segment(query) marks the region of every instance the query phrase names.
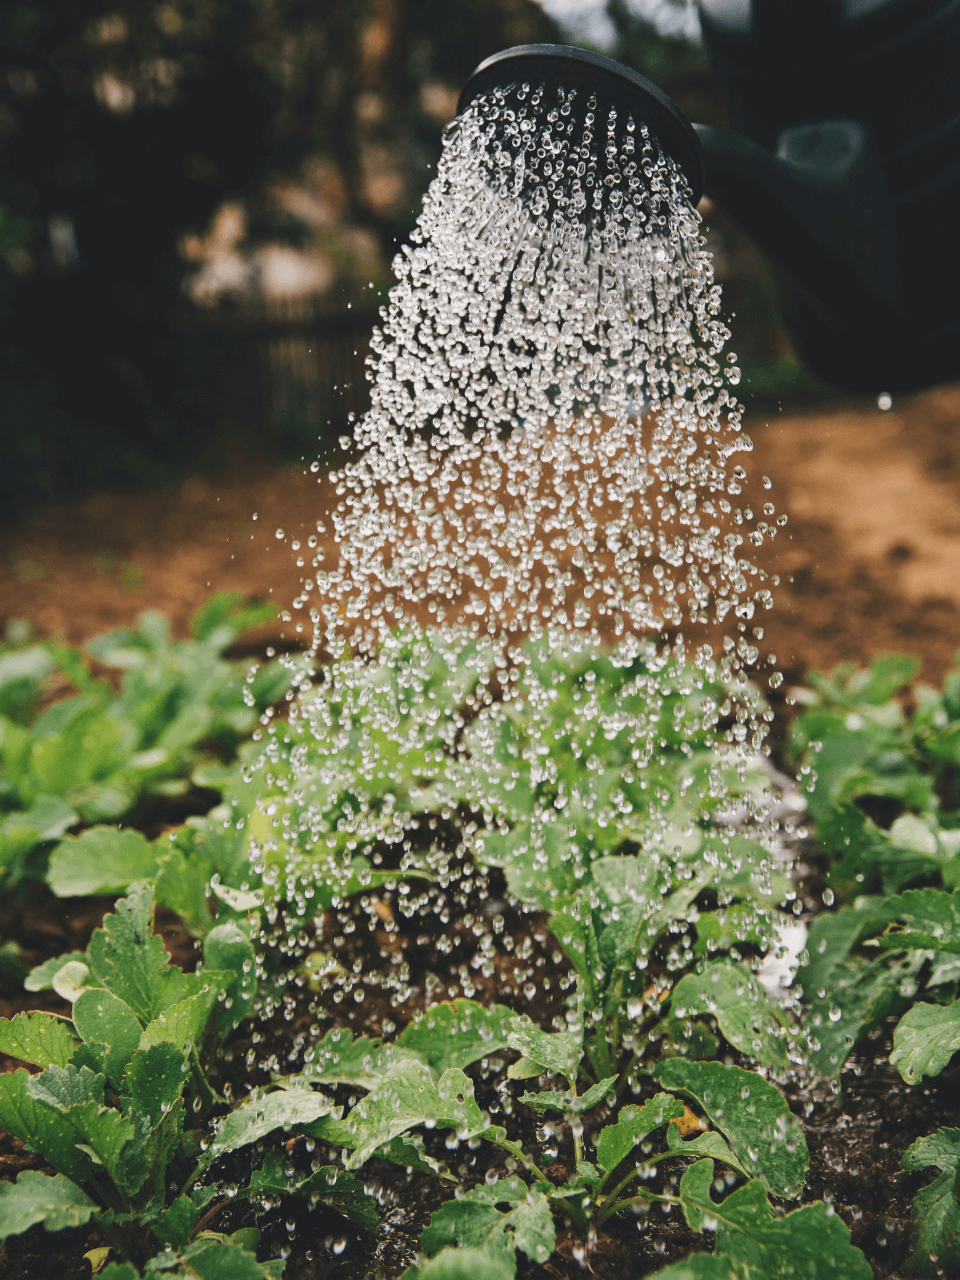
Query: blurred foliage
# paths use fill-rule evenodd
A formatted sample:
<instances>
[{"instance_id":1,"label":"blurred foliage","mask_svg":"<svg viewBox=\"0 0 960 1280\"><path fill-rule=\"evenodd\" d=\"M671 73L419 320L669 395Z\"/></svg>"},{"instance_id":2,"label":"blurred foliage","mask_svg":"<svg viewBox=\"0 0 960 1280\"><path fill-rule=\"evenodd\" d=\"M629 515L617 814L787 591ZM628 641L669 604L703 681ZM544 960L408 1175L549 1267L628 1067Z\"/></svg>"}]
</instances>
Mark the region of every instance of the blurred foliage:
<instances>
[{"instance_id":1,"label":"blurred foliage","mask_svg":"<svg viewBox=\"0 0 960 1280\"><path fill-rule=\"evenodd\" d=\"M280 216L261 198L268 182L295 177L307 157L323 157L350 222L373 233L387 258L410 226L439 150L445 102L480 58L508 44L557 37L556 28L530 0L362 0L350 5L283 0L11 0L0 12L0 402L5 428L0 453L0 503L9 515L42 495L88 487L163 480L204 444L217 410L203 399L204 374L211 359L198 318L182 291L186 265L178 248L185 234L201 234L225 199L247 203L254 234L267 230L274 239L304 234L296 219ZM398 177L387 201L374 180L387 166Z\"/></svg>"}]
</instances>

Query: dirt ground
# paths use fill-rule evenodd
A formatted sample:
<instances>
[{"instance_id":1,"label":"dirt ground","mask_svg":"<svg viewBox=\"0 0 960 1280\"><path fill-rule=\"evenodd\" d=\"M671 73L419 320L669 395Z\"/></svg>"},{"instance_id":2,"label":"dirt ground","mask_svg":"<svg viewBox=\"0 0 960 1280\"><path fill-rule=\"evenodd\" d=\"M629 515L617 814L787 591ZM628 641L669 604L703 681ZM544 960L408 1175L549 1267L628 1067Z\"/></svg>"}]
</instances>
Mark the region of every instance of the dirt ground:
<instances>
[{"instance_id":1,"label":"dirt ground","mask_svg":"<svg viewBox=\"0 0 960 1280\"><path fill-rule=\"evenodd\" d=\"M803 410L784 408L747 421L753 445L747 492L789 514L789 523L763 553L763 566L783 577L775 609L762 618L764 652L775 654L789 681L797 682L810 666L824 667L846 659L864 663L882 651L903 650L923 657L925 679L939 681L960 645L960 390L960 385L930 390L883 411L867 400ZM164 610L182 635L192 610L212 591L234 588L289 609L305 570L296 568L289 541L310 534L326 515L333 495L324 474L237 458L219 472L194 475L179 490L92 495L77 504L46 505L0 537L0 625L26 617L39 635L53 632L77 643L109 627L130 624L144 607ZM294 623L276 625L275 638L295 642ZM774 482L770 494L760 488L763 474Z\"/></svg>"}]
</instances>

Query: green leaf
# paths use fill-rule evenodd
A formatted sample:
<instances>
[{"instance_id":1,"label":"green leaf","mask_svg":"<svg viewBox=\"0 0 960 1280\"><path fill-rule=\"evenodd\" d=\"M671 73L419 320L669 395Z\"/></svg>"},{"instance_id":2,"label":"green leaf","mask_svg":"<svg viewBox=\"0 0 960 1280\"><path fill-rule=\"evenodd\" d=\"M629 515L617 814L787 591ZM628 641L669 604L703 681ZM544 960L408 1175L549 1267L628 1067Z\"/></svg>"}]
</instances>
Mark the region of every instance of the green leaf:
<instances>
[{"instance_id":1,"label":"green leaf","mask_svg":"<svg viewBox=\"0 0 960 1280\"><path fill-rule=\"evenodd\" d=\"M217 1193L216 1187L198 1188L192 1195L181 1194L173 1202L151 1225L151 1232L161 1243L173 1249L179 1249L184 1247L207 1205Z\"/></svg>"},{"instance_id":2,"label":"green leaf","mask_svg":"<svg viewBox=\"0 0 960 1280\"><path fill-rule=\"evenodd\" d=\"M472 1082L458 1069L448 1069L435 1084L428 1067L418 1061L412 1059L398 1062L371 1092L353 1109L340 1126L343 1145L354 1147L353 1153L346 1162L348 1168L357 1168L378 1150L409 1130L430 1121L439 1129L452 1128L462 1137L478 1136L486 1127L482 1114L474 1099Z\"/></svg>"},{"instance_id":3,"label":"green leaf","mask_svg":"<svg viewBox=\"0 0 960 1280\"><path fill-rule=\"evenodd\" d=\"M73 1004L87 989L101 989L85 963L78 961L68 961L53 976L51 985L56 993L65 1000Z\"/></svg>"},{"instance_id":4,"label":"green leaf","mask_svg":"<svg viewBox=\"0 0 960 1280\"><path fill-rule=\"evenodd\" d=\"M94 932L87 953L87 961L97 980L127 1003L142 1023L147 1024L162 1011L182 998L184 991L184 974L171 965L161 939L153 932L154 904L153 889L147 885L134 885L128 896L117 901L114 912L104 917L103 928Z\"/></svg>"},{"instance_id":5,"label":"green leaf","mask_svg":"<svg viewBox=\"0 0 960 1280\"><path fill-rule=\"evenodd\" d=\"M751 1175L748 1171L732 1152L728 1144L720 1134L714 1131L703 1132L693 1139L683 1139L678 1126L667 1125L667 1143L669 1151L697 1158L706 1157L720 1160L749 1179Z\"/></svg>"},{"instance_id":6,"label":"green leaf","mask_svg":"<svg viewBox=\"0 0 960 1280\"><path fill-rule=\"evenodd\" d=\"M541 1111L551 1109L579 1114L588 1111L602 1101L610 1092L618 1077L614 1075L597 1082L581 1096L573 1098L569 1092L545 1091L534 1094L529 1093L521 1095L517 1100L533 1109Z\"/></svg>"},{"instance_id":7,"label":"green leaf","mask_svg":"<svg viewBox=\"0 0 960 1280\"><path fill-rule=\"evenodd\" d=\"M36 1223L43 1222L46 1232L52 1232L85 1224L97 1209L96 1204L73 1182L59 1173L52 1177L35 1171L24 1171L19 1174L16 1183L5 1181L0 1183L0 1243L10 1235L23 1233Z\"/></svg>"},{"instance_id":8,"label":"green leaf","mask_svg":"<svg viewBox=\"0 0 960 1280\"><path fill-rule=\"evenodd\" d=\"M24 982L24 986L28 991L35 992L52 988L53 977L68 963L86 963L86 953L75 951L49 960L31 970Z\"/></svg>"},{"instance_id":9,"label":"green leaf","mask_svg":"<svg viewBox=\"0 0 960 1280\"><path fill-rule=\"evenodd\" d=\"M447 1248L435 1256L404 1272L400 1280L513 1280L516 1268L501 1257L497 1257L482 1249L470 1248Z\"/></svg>"},{"instance_id":10,"label":"green leaf","mask_svg":"<svg viewBox=\"0 0 960 1280\"><path fill-rule=\"evenodd\" d=\"M756 1276L751 1272L739 1267L735 1270L731 1259L702 1253L697 1253L656 1273L648 1280L768 1280L768 1277Z\"/></svg>"},{"instance_id":11,"label":"green leaf","mask_svg":"<svg viewBox=\"0 0 960 1280\"><path fill-rule=\"evenodd\" d=\"M872 1270L861 1252L851 1245L847 1227L837 1215L829 1216L823 1203L810 1204L782 1217L774 1216L761 1180L753 1180L718 1203L711 1198L714 1163L709 1158L692 1165L681 1178L679 1193L685 1218L692 1230L716 1230L716 1253L733 1261L733 1274L757 1280L788 1275L802 1276L809 1280L872 1280Z\"/></svg>"},{"instance_id":12,"label":"green leaf","mask_svg":"<svg viewBox=\"0 0 960 1280\"><path fill-rule=\"evenodd\" d=\"M172 1043L162 1042L134 1052L126 1068L123 1079L124 1101L136 1111L148 1117L152 1126L156 1126L181 1094L188 1078L187 1061L182 1050Z\"/></svg>"},{"instance_id":13,"label":"green leaf","mask_svg":"<svg viewBox=\"0 0 960 1280\"><path fill-rule=\"evenodd\" d=\"M200 1041L218 997L220 987L212 982L198 992L165 1009L143 1029L138 1045L142 1050L163 1043L170 1043L183 1052L189 1045L197 1045ZM205 972L203 977L215 977Z\"/></svg>"},{"instance_id":14,"label":"green leaf","mask_svg":"<svg viewBox=\"0 0 960 1280\"><path fill-rule=\"evenodd\" d=\"M207 933L213 921L207 901L207 893L213 867L207 859L196 856L188 858L180 849L170 848L158 854L158 870L155 889L157 903L175 912L194 936L201 937Z\"/></svg>"},{"instance_id":15,"label":"green leaf","mask_svg":"<svg viewBox=\"0 0 960 1280\"><path fill-rule=\"evenodd\" d=\"M205 938L203 946L204 963L207 969L229 973L233 976L225 989L225 998L214 1010L213 1024L219 1034L225 1034L237 1026L252 1006L257 989L256 956L249 938L233 921L212 928Z\"/></svg>"},{"instance_id":16,"label":"green leaf","mask_svg":"<svg viewBox=\"0 0 960 1280\"><path fill-rule=\"evenodd\" d=\"M943 1171L960 1169L960 1128L942 1128L933 1134L917 1139L907 1150L901 1158L901 1165L912 1173L933 1166Z\"/></svg>"},{"instance_id":17,"label":"green leaf","mask_svg":"<svg viewBox=\"0 0 960 1280\"><path fill-rule=\"evenodd\" d=\"M811 1040L810 1064L825 1076L832 1077L839 1075L847 1056L858 1041L889 1014L901 1010L909 999L903 992L909 989L923 961L922 955L915 954L892 960L887 956L865 964L854 962L834 969L823 998L813 1000L804 1023Z\"/></svg>"},{"instance_id":18,"label":"green leaf","mask_svg":"<svg viewBox=\"0 0 960 1280\"><path fill-rule=\"evenodd\" d=\"M901 1019L894 1032L894 1049L890 1056L891 1065L896 1066L905 1082L911 1085L916 1083L925 1075L932 1077L940 1073L960 1047L960 1001L944 1006L921 1003L915 1004Z\"/></svg>"},{"instance_id":19,"label":"green leaf","mask_svg":"<svg viewBox=\"0 0 960 1280\"><path fill-rule=\"evenodd\" d=\"M27 1093L35 1101L57 1112L72 1128L81 1148L112 1173L116 1170L127 1143L133 1139L135 1131L132 1123L115 1110L102 1105L104 1079L83 1068L79 1070L72 1066L64 1068L50 1067L28 1080Z\"/></svg>"},{"instance_id":20,"label":"green leaf","mask_svg":"<svg viewBox=\"0 0 960 1280\"><path fill-rule=\"evenodd\" d=\"M344 1083L372 1089L403 1056L394 1045L383 1045L382 1040L365 1037L354 1038L349 1030L333 1028L312 1048L313 1057L305 1064L302 1077L316 1083Z\"/></svg>"},{"instance_id":21,"label":"green leaf","mask_svg":"<svg viewBox=\"0 0 960 1280\"><path fill-rule=\"evenodd\" d=\"M23 1067L14 1072L0 1073L0 1126L14 1137L23 1141L27 1149L39 1153L57 1170L78 1184L84 1184L91 1171L90 1157L76 1146L76 1132L59 1112L33 1097L28 1091L30 1077Z\"/></svg>"},{"instance_id":22,"label":"green leaf","mask_svg":"<svg viewBox=\"0 0 960 1280\"><path fill-rule=\"evenodd\" d=\"M135 1267L129 1263L109 1263L99 1274L99 1280L140 1280L140 1276Z\"/></svg>"},{"instance_id":23,"label":"green leaf","mask_svg":"<svg viewBox=\"0 0 960 1280\"><path fill-rule=\"evenodd\" d=\"M267 1269L268 1264L259 1264L250 1252L226 1241L203 1239L189 1246L179 1253L163 1254L148 1261L144 1273L149 1274L176 1270L173 1280L263 1280L272 1274Z\"/></svg>"},{"instance_id":24,"label":"green leaf","mask_svg":"<svg viewBox=\"0 0 960 1280\"><path fill-rule=\"evenodd\" d=\"M532 1261L541 1265L548 1260L555 1247L555 1230L548 1200L535 1186L529 1188L516 1176L502 1178L491 1186L481 1185L467 1192L460 1198L448 1201L432 1215L430 1223L421 1236L421 1243L428 1255L450 1245L481 1249L506 1267L515 1268L515 1253L518 1248ZM505 1212L497 1208L501 1203L510 1206Z\"/></svg>"},{"instance_id":25,"label":"green leaf","mask_svg":"<svg viewBox=\"0 0 960 1280\"><path fill-rule=\"evenodd\" d=\"M503 1006L495 1005L487 1008L474 1001L462 998L432 1006L422 1015L407 1025L396 1041L398 1047L416 1054L439 1074L450 1068L462 1069L484 1057L507 1047L509 1034L519 1019L513 1011Z\"/></svg>"},{"instance_id":26,"label":"green leaf","mask_svg":"<svg viewBox=\"0 0 960 1280\"><path fill-rule=\"evenodd\" d=\"M941 1170L940 1176L931 1184L921 1189L912 1201L915 1248L907 1268L914 1273L935 1275L960 1268L960 1205L958 1201L960 1178L960 1128L943 1128L914 1142L902 1156L901 1163L905 1169L915 1172L931 1167Z\"/></svg>"},{"instance_id":27,"label":"green leaf","mask_svg":"<svg viewBox=\"0 0 960 1280\"><path fill-rule=\"evenodd\" d=\"M254 1095L219 1122L213 1140L201 1157L194 1178L223 1155L251 1144L279 1129L288 1129L307 1124L330 1114L335 1110L331 1101L322 1095L302 1087L274 1092L264 1095Z\"/></svg>"},{"instance_id":28,"label":"green leaf","mask_svg":"<svg viewBox=\"0 0 960 1280\"><path fill-rule=\"evenodd\" d=\"M616 1124L607 1126L601 1131L597 1148L598 1164L608 1176L633 1150L636 1145L651 1132L668 1121L682 1117L684 1113L684 1106L679 1100L666 1093L660 1093L641 1106L632 1103L621 1110Z\"/></svg>"},{"instance_id":29,"label":"green leaf","mask_svg":"<svg viewBox=\"0 0 960 1280\"><path fill-rule=\"evenodd\" d=\"M563 1075L574 1083L583 1051L582 1037L572 1032L545 1033L531 1024L511 1031L508 1035L508 1045L549 1072Z\"/></svg>"},{"instance_id":30,"label":"green leaf","mask_svg":"<svg viewBox=\"0 0 960 1280\"><path fill-rule=\"evenodd\" d=\"M751 1173L759 1175L774 1194L787 1197L797 1197L803 1186L809 1161L806 1142L798 1119L793 1115L780 1091L757 1074L716 1062L694 1062L679 1058L670 1058L660 1063L652 1072L662 1086L695 1100L727 1138L736 1156Z\"/></svg>"},{"instance_id":31,"label":"green leaf","mask_svg":"<svg viewBox=\"0 0 960 1280\"><path fill-rule=\"evenodd\" d=\"M63 1020L51 1014L41 1013L20 1013L11 1020L0 1019L0 1052L16 1059L43 1067L54 1065L62 1067L69 1063L77 1044Z\"/></svg>"},{"instance_id":32,"label":"green leaf","mask_svg":"<svg viewBox=\"0 0 960 1280\"><path fill-rule=\"evenodd\" d=\"M140 1022L127 1004L113 993L102 988L91 988L81 993L73 1005L74 1025L84 1041L103 1044L108 1048L103 1063L103 1070L112 1085L118 1090L122 1073L139 1045L142 1029Z\"/></svg>"},{"instance_id":33,"label":"green leaf","mask_svg":"<svg viewBox=\"0 0 960 1280\"><path fill-rule=\"evenodd\" d=\"M71 806L58 796L38 795L28 809L9 814L0 823L0 867L6 867L19 855L46 841L60 839L68 828L78 821L78 815Z\"/></svg>"},{"instance_id":34,"label":"green leaf","mask_svg":"<svg viewBox=\"0 0 960 1280\"><path fill-rule=\"evenodd\" d=\"M150 1132L144 1145L144 1157L146 1165L150 1170L163 1171L176 1154L182 1134L185 1109L184 1099L181 1095L172 1105Z\"/></svg>"},{"instance_id":35,"label":"green leaf","mask_svg":"<svg viewBox=\"0 0 960 1280\"><path fill-rule=\"evenodd\" d=\"M674 989L671 1002L672 1016L681 1020L708 1013L714 1016L722 1034L732 1046L767 1066L784 1068L788 1065L786 1030L781 1012L771 1001L756 977L745 967L727 959L721 959L705 966L702 972L687 974Z\"/></svg>"},{"instance_id":36,"label":"green leaf","mask_svg":"<svg viewBox=\"0 0 960 1280\"><path fill-rule=\"evenodd\" d=\"M134 829L111 826L94 826L75 836L66 837L51 853L47 880L55 894L64 897L124 893L134 881L149 879L157 873L156 852L144 836Z\"/></svg>"},{"instance_id":37,"label":"green leaf","mask_svg":"<svg viewBox=\"0 0 960 1280\"><path fill-rule=\"evenodd\" d=\"M289 1177L285 1162L277 1155L272 1153L267 1156L261 1169L252 1174L248 1192L253 1196L294 1194L317 1199L331 1206L356 1225L375 1235L379 1222L376 1201L366 1194L362 1184L350 1174L333 1166L325 1166L305 1177Z\"/></svg>"}]
</instances>

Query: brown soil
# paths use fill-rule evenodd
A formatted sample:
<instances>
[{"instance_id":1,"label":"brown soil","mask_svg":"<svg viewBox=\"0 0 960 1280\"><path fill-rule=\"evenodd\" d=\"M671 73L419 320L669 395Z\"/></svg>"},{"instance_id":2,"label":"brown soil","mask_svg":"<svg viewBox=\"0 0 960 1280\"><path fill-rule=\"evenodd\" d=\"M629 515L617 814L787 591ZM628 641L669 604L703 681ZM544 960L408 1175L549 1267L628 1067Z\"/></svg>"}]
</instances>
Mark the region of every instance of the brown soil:
<instances>
[{"instance_id":1,"label":"brown soil","mask_svg":"<svg viewBox=\"0 0 960 1280\"><path fill-rule=\"evenodd\" d=\"M828 411L778 412L746 424L754 445L746 493L757 502L772 499L790 522L761 553L763 567L782 576L776 607L762 619L765 652L774 652L789 680L799 680L807 668L849 660L864 662L886 649L906 650L921 655L927 680L940 680L960 643L960 385L923 393L884 412L864 400ZM0 536L0 623L27 617L40 634L54 632L76 643L110 627L131 624L143 608L161 609L183 635L191 613L212 590L237 589L289 609L306 571L296 568L289 540L312 534L334 499L324 474L248 460L228 460L221 471L194 477L176 491L94 495L75 505L48 505ZM276 638L297 642L295 621L276 627ZM320 538L331 564L337 554L328 529ZM760 487L762 474L773 480L770 494Z\"/></svg>"},{"instance_id":2,"label":"brown soil","mask_svg":"<svg viewBox=\"0 0 960 1280\"><path fill-rule=\"evenodd\" d=\"M783 577L776 608L762 619L764 651L775 653L789 683L797 683L808 668L848 660L861 663L888 649L920 654L927 680L939 681L960 644L960 386L928 392L885 413L865 402L815 412L780 414L751 422L750 495L773 499L791 520L765 554L764 568ZM160 608L183 635L190 614L211 591L233 588L288 608L301 584L288 539L310 534L329 508L330 485L301 468L277 468L247 460L214 475L197 476L176 492L98 495L74 506L47 506L1 537L0 622L27 617L40 635L55 632L77 643L111 626L129 625L142 608ZM899 1278L907 1254L909 1201L921 1181L900 1171L899 1158L914 1137L955 1121L957 1073L950 1070L928 1086L909 1090L887 1064L884 1028L844 1074L839 1097L824 1088L794 1091L792 1105L804 1118L812 1158L808 1197L829 1196L880 1277ZM413 1254L421 1227L438 1203L438 1185L375 1164L369 1177L382 1199L384 1228L376 1246L357 1237L335 1214L285 1206L260 1214L266 1257L288 1247L290 1280L350 1280L367 1274L395 1277ZM703 1243L675 1219L656 1213L610 1225L587 1262L595 1276L611 1280L648 1274ZM108 903L53 900L41 892L32 900L0 903L0 938L19 941L28 964L84 945ZM370 987L362 1006L351 999L338 1004L299 988L257 1033L280 1063L333 1023L377 1031L388 1009L384 994ZM455 993L472 940L465 930L449 956L425 933L382 930L383 913L374 909L360 941L340 941L335 920L327 920L326 944L345 953L411 956L448 982L433 998ZM86 1230L48 1236L38 1227L8 1243L0 1258L0 1275L11 1280L57 1273L69 1280L90 1274L82 1253L103 1242ZM583 1274L576 1239L565 1233L548 1267L521 1266L523 1280L570 1280ZM248 1028L229 1045L220 1068L239 1086L257 1074L245 1066L253 1042ZM34 1006L65 1011L60 1001L27 996L10 976L0 979L0 1014ZM42 1163L8 1138L0 1138L0 1180ZM477 997L510 998L510 958L505 951ZM193 961L193 943L168 919L161 920L165 941L181 965ZM508 922L508 934L530 938L535 954L551 958L535 918ZM516 990L511 999L549 1022L557 990L528 997ZM215 1228L229 1231L251 1220L248 1207L227 1208ZM267 629L260 640L296 644L294 622ZM497 1073L477 1071L478 1095L493 1097ZM306 1167L319 1154L294 1141L287 1152ZM481 1177L486 1156L479 1152L464 1175ZM759 487L762 474L774 481L770 495Z\"/></svg>"}]
</instances>

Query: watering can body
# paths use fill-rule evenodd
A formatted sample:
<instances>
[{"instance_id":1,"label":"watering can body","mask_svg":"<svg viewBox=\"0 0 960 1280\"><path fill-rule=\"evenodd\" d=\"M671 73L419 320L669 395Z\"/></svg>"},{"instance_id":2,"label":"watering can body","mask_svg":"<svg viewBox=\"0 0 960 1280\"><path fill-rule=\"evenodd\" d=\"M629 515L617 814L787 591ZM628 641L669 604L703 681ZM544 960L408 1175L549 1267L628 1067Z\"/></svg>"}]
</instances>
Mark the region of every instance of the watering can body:
<instances>
[{"instance_id":1,"label":"watering can body","mask_svg":"<svg viewBox=\"0 0 960 1280\"><path fill-rule=\"evenodd\" d=\"M517 80L556 79L625 105L649 126L686 175L694 201L703 191L734 217L768 255L778 279L781 309L804 363L824 379L848 390L905 392L960 376L960 0L699 0L705 45L730 101L731 130L689 125L677 108L649 81L606 57L566 46L523 46L498 53L478 67L460 95L461 110L480 92Z\"/></svg>"},{"instance_id":2,"label":"watering can body","mask_svg":"<svg viewBox=\"0 0 960 1280\"><path fill-rule=\"evenodd\" d=\"M804 362L833 384L858 390L909 390L960 377L960 21L960 0L700 0L703 36L714 70L727 91L732 131L697 128L704 154L705 191L742 224L769 257L778 276L782 311Z\"/></svg>"}]
</instances>

